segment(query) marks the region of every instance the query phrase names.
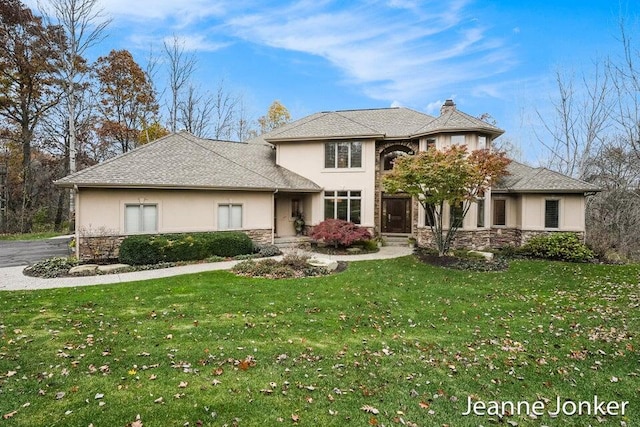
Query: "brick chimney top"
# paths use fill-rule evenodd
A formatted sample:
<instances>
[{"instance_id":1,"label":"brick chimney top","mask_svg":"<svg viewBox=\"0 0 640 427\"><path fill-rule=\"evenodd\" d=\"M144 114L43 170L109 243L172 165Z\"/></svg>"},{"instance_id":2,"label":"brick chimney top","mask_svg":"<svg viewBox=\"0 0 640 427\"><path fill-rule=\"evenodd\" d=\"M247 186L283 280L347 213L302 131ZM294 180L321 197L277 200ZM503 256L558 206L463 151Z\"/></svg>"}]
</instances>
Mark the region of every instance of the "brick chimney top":
<instances>
[{"instance_id":1,"label":"brick chimney top","mask_svg":"<svg viewBox=\"0 0 640 427\"><path fill-rule=\"evenodd\" d=\"M441 115L447 112L456 110L456 105L452 99L447 99L441 108Z\"/></svg>"}]
</instances>

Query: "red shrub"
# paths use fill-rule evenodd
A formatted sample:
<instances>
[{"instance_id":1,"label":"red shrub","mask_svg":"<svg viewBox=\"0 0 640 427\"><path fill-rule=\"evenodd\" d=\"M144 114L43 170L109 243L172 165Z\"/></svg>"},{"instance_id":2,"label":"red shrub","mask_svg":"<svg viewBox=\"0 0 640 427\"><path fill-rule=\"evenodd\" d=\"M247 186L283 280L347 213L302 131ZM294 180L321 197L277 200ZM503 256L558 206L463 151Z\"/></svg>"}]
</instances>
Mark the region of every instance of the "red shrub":
<instances>
[{"instance_id":1,"label":"red shrub","mask_svg":"<svg viewBox=\"0 0 640 427\"><path fill-rule=\"evenodd\" d=\"M369 231L351 222L337 219L327 219L314 227L311 236L314 240L322 241L328 245L332 245L336 247L341 246L347 247L356 242L370 240L372 236Z\"/></svg>"}]
</instances>

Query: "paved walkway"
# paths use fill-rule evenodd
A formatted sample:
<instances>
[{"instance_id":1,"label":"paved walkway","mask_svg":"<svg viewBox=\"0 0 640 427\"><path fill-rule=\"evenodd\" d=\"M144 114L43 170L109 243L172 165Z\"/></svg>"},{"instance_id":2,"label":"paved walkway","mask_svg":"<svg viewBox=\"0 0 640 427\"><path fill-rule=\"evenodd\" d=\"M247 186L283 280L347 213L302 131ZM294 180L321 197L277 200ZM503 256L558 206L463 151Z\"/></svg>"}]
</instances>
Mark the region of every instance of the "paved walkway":
<instances>
[{"instance_id":1,"label":"paved walkway","mask_svg":"<svg viewBox=\"0 0 640 427\"><path fill-rule=\"evenodd\" d=\"M25 276L22 272L25 266L0 268L0 290L30 290L71 287L118 283L154 279L201 272L219 270L226 270L231 268L240 261L225 261L212 263L192 264L184 266L161 269L126 273L79 277L43 279ZM328 255L313 253L305 253L313 257L343 261L356 261L394 258L409 255L413 250L407 247L385 246L376 253L357 255Z\"/></svg>"}]
</instances>

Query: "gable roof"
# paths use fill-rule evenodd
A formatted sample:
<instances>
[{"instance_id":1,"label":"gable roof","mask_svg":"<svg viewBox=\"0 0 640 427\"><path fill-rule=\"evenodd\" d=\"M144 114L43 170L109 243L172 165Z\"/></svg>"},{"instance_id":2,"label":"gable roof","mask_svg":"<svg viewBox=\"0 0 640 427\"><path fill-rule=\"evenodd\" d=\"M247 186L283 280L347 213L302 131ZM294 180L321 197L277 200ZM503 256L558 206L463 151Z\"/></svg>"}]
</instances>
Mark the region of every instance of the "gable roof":
<instances>
[{"instance_id":1,"label":"gable roof","mask_svg":"<svg viewBox=\"0 0 640 427\"><path fill-rule=\"evenodd\" d=\"M449 106L444 105L441 115L425 125L414 133L419 134L430 134L440 132L449 132L470 131L483 132L498 136L505 132L504 130L456 109L455 105Z\"/></svg>"},{"instance_id":2,"label":"gable roof","mask_svg":"<svg viewBox=\"0 0 640 427\"><path fill-rule=\"evenodd\" d=\"M173 188L257 190L320 191L320 187L311 181L275 163L275 153L272 146L265 144L252 144L213 140L198 138L187 132L181 132L164 137L97 165L80 171L56 181L56 185L63 186L129 188Z\"/></svg>"},{"instance_id":3,"label":"gable roof","mask_svg":"<svg viewBox=\"0 0 640 427\"><path fill-rule=\"evenodd\" d=\"M552 192L563 193L579 193L596 192L600 191L599 187L585 181L579 180L545 168L541 167L534 168L518 162L512 161L507 168L510 175L505 176L492 187L492 193L506 193L510 192L523 193L548 193Z\"/></svg>"},{"instance_id":4,"label":"gable roof","mask_svg":"<svg viewBox=\"0 0 640 427\"><path fill-rule=\"evenodd\" d=\"M294 141L302 141L336 139L365 138L409 139L436 133L449 132L483 132L495 136L501 135L504 131L484 121L457 110L453 101L448 100L442 108L441 114L438 118L403 107L374 109L333 111L317 113L284 125L267 134L262 136L261 140L271 143Z\"/></svg>"}]
</instances>

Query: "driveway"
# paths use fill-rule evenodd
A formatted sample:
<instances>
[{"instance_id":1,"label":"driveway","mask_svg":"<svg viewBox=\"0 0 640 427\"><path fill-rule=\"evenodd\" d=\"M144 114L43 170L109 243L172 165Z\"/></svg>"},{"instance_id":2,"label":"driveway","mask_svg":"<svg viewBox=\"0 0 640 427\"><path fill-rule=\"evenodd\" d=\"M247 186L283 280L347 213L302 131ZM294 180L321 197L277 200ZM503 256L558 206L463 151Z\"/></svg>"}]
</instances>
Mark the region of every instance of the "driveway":
<instances>
[{"instance_id":1,"label":"driveway","mask_svg":"<svg viewBox=\"0 0 640 427\"><path fill-rule=\"evenodd\" d=\"M58 256L68 256L72 253L69 248L70 237L65 236L50 239L27 241L0 241L0 268L24 265L28 265L41 260Z\"/></svg>"}]
</instances>

